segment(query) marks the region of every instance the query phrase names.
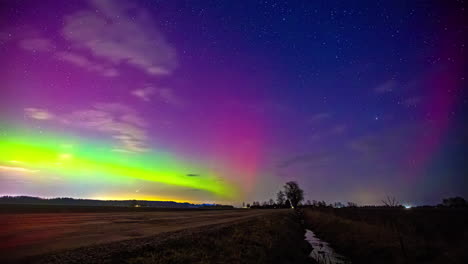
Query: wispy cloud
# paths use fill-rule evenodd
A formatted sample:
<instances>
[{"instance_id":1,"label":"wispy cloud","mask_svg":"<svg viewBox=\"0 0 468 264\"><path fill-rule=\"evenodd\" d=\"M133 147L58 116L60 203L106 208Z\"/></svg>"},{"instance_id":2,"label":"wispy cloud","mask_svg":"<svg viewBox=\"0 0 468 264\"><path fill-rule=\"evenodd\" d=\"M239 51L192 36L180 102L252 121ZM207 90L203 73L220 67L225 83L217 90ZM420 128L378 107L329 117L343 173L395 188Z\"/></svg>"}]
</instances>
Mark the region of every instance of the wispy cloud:
<instances>
[{"instance_id":1,"label":"wispy cloud","mask_svg":"<svg viewBox=\"0 0 468 264\"><path fill-rule=\"evenodd\" d=\"M408 149L411 145L412 140L420 136L420 132L427 128L425 122L420 122L409 125L404 125L383 131L363 135L348 142L348 146L355 151L363 155L373 159L378 157L391 155L397 153L400 157L403 153L407 153Z\"/></svg>"},{"instance_id":2,"label":"wispy cloud","mask_svg":"<svg viewBox=\"0 0 468 264\"><path fill-rule=\"evenodd\" d=\"M324 120L328 119L332 117L332 114L327 112L320 112L322 113L318 113L312 116L309 120L311 123L315 123L320 122Z\"/></svg>"},{"instance_id":3,"label":"wispy cloud","mask_svg":"<svg viewBox=\"0 0 468 264\"><path fill-rule=\"evenodd\" d=\"M172 89L168 88L160 88L156 90L156 91L159 96L165 103L175 106L182 106L183 104L183 103L182 99L178 96L176 96Z\"/></svg>"},{"instance_id":4,"label":"wispy cloud","mask_svg":"<svg viewBox=\"0 0 468 264\"><path fill-rule=\"evenodd\" d=\"M49 51L51 51L54 47L52 43L49 39L40 37L35 37L37 38L27 38L20 41L20 45L23 49L35 52L38 51L44 52Z\"/></svg>"},{"instance_id":5,"label":"wispy cloud","mask_svg":"<svg viewBox=\"0 0 468 264\"><path fill-rule=\"evenodd\" d=\"M320 139L321 137L322 136L318 133L315 133L311 135L310 138L311 141L316 141Z\"/></svg>"},{"instance_id":6,"label":"wispy cloud","mask_svg":"<svg viewBox=\"0 0 468 264\"><path fill-rule=\"evenodd\" d=\"M347 129L348 128L347 125L343 124L340 124L333 126L330 131L332 133L330 134L335 134L335 135L344 133Z\"/></svg>"},{"instance_id":7,"label":"wispy cloud","mask_svg":"<svg viewBox=\"0 0 468 264\"><path fill-rule=\"evenodd\" d=\"M148 150L146 142L147 141L146 124L143 119L139 117L133 109L124 105L115 103L102 103L98 104L95 104L93 108L83 110L75 111L64 117L63 121L71 125L101 132L108 134L120 143L120 147L115 149L131 152L143 152Z\"/></svg>"},{"instance_id":8,"label":"wispy cloud","mask_svg":"<svg viewBox=\"0 0 468 264\"><path fill-rule=\"evenodd\" d=\"M155 100L157 100L161 101L165 103L173 106L180 107L184 105L184 100L183 102L182 98L175 94L174 90L169 88L156 88L151 86L147 86L147 87L139 89L132 90L131 93L134 96L142 100L143 101L149 102L154 96Z\"/></svg>"},{"instance_id":9,"label":"wispy cloud","mask_svg":"<svg viewBox=\"0 0 468 264\"><path fill-rule=\"evenodd\" d=\"M107 77L114 77L118 75L118 72L115 68L107 66L94 60L92 60L85 56L79 54L75 52L66 51L62 51L56 47L56 45L50 40L46 38L42 37L36 37L32 38L25 38L19 42L20 47L26 50L33 52L48 52L52 53L52 57L60 61L64 61L85 69L91 72L95 72Z\"/></svg>"},{"instance_id":10,"label":"wispy cloud","mask_svg":"<svg viewBox=\"0 0 468 264\"><path fill-rule=\"evenodd\" d=\"M349 142L349 147L357 152L370 157L374 156L383 149L382 145L383 145L379 138L376 136L365 136L358 138Z\"/></svg>"},{"instance_id":11,"label":"wispy cloud","mask_svg":"<svg viewBox=\"0 0 468 264\"><path fill-rule=\"evenodd\" d=\"M0 171L16 172L20 172L31 173L39 172L39 170L34 170L22 167L6 166L0 165Z\"/></svg>"},{"instance_id":12,"label":"wispy cloud","mask_svg":"<svg viewBox=\"0 0 468 264\"><path fill-rule=\"evenodd\" d=\"M136 89L132 91L131 90L131 94L142 100L147 102L150 101L150 98L153 93L154 95L154 90L156 90L152 87L144 87L146 88Z\"/></svg>"},{"instance_id":13,"label":"wispy cloud","mask_svg":"<svg viewBox=\"0 0 468 264\"><path fill-rule=\"evenodd\" d=\"M422 97L418 96L412 96L414 97L405 98L407 99L403 100L403 105L405 105L407 107L414 107L420 103L422 99Z\"/></svg>"},{"instance_id":14,"label":"wispy cloud","mask_svg":"<svg viewBox=\"0 0 468 264\"><path fill-rule=\"evenodd\" d=\"M394 91L395 88L397 84L397 82L393 80L388 80L390 81L387 81L374 88L374 92L378 94L382 94L387 93Z\"/></svg>"},{"instance_id":15,"label":"wispy cloud","mask_svg":"<svg viewBox=\"0 0 468 264\"><path fill-rule=\"evenodd\" d=\"M64 61L66 61L79 67L85 68L86 69L90 71L99 73L104 76L111 77L117 76L118 72L115 68L109 67L104 66L98 63L90 61L89 59L83 56L76 53L70 52L57 52L55 55L57 59Z\"/></svg>"},{"instance_id":16,"label":"wispy cloud","mask_svg":"<svg viewBox=\"0 0 468 264\"><path fill-rule=\"evenodd\" d=\"M48 110L39 108L25 108L24 110L27 117L38 120L49 120L54 118L54 114L50 113Z\"/></svg>"},{"instance_id":17,"label":"wispy cloud","mask_svg":"<svg viewBox=\"0 0 468 264\"><path fill-rule=\"evenodd\" d=\"M107 77L114 77L119 74L118 69L122 63L126 63L136 67L151 75L168 75L176 68L176 52L157 28L151 16L145 9L138 7L135 2L123 1L95 0L97 1L89 1L93 9L79 11L65 17L62 32L63 37L71 43L67 48L57 48L56 43L37 32L30 34L19 41L20 47L31 52L51 52L56 59L67 62L90 71L95 72Z\"/></svg>"},{"instance_id":18,"label":"wispy cloud","mask_svg":"<svg viewBox=\"0 0 468 264\"><path fill-rule=\"evenodd\" d=\"M108 135L119 143L119 146L113 150L125 152L144 152L148 150L146 126L147 125L143 118L140 117L135 110L125 105L117 103L98 103L87 109L78 110L67 114L54 114L44 109L34 108L26 108L25 113L31 118L39 120L52 120L65 125L93 131L97 131Z\"/></svg>"},{"instance_id":19,"label":"wispy cloud","mask_svg":"<svg viewBox=\"0 0 468 264\"><path fill-rule=\"evenodd\" d=\"M118 65L122 63L127 63L143 70L150 75L163 75L171 73L176 65L176 53L156 27L149 13L145 10L138 7L134 2L99 0L89 2L96 9L79 11L66 17L62 31L64 38L72 42L76 48L85 49L91 52L95 57L103 59L114 65Z\"/></svg>"},{"instance_id":20,"label":"wispy cloud","mask_svg":"<svg viewBox=\"0 0 468 264\"><path fill-rule=\"evenodd\" d=\"M284 169L290 167L295 166L301 164L305 164L310 167L319 167L328 165L333 159L332 155L329 154L331 153L306 153L308 154L303 154L292 157L283 161L278 164L278 168Z\"/></svg>"}]
</instances>

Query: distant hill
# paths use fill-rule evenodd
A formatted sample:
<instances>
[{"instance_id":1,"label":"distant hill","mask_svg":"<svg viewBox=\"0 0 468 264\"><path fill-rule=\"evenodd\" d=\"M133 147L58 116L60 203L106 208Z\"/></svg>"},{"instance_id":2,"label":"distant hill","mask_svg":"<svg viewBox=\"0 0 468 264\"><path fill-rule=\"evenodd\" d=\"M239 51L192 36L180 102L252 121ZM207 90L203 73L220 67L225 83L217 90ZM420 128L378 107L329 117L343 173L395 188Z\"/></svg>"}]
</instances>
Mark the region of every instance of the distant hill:
<instances>
[{"instance_id":1,"label":"distant hill","mask_svg":"<svg viewBox=\"0 0 468 264\"><path fill-rule=\"evenodd\" d=\"M0 204L17 204L40 205L52 205L85 206L101 206L134 207L143 207L166 208L226 208L226 209L234 207L230 205L208 204L201 204L181 203L170 201L156 201L134 200L94 200L90 199L60 198L53 198L49 199L37 197L25 196L2 196L0 199Z\"/></svg>"}]
</instances>

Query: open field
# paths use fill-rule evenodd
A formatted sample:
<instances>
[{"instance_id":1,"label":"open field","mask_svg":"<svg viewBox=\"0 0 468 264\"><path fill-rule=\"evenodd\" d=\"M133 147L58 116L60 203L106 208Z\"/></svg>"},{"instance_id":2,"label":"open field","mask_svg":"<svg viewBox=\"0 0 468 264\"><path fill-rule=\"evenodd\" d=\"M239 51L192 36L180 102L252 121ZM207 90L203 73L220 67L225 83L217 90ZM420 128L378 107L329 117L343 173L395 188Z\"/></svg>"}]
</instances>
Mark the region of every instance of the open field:
<instances>
[{"instance_id":1,"label":"open field","mask_svg":"<svg viewBox=\"0 0 468 264\"><path fill-rule=\"evenodd\" d=\"M68 213L28 213L0 214L0 257L11 260L61 251L125 240L152 236L167 232L171 232L210 225L216 225L246 221L252 218L276 214L287 213L289 210L171 210L167 211L141 212Z\"/></svg>"},{"instance_id":2,"label":"open field","mask_svg":"<svg viewBox=\"0 0 468 264\"><path fill-rule=\"evenodd\" d=\"M305 215L307 224L320 238L331 243L334 248L351 259L355 263L468 263L468 225L468 210L464 209L434 208L414 208L410 209L390 208L343 208L341 209L305 209Z\"/></svg>"},{"instance_id":3,"label":"open field","mask_svg":"<svg viewBox=\"0 0 468 264\"><path fill-rule=\"evenodd\" d=\"M147 237L120 241L79 248L27 259L27 263L43 264L66 263L125 263L129 264L174 263L273 263L289 264L298 263L313 263L308 256L311 249L310 245L304 240L304 230L293 211L283 211L276 213L268 213L232 222L185 229L173 232L167 232Z\"/></svg>"}]
</instances>

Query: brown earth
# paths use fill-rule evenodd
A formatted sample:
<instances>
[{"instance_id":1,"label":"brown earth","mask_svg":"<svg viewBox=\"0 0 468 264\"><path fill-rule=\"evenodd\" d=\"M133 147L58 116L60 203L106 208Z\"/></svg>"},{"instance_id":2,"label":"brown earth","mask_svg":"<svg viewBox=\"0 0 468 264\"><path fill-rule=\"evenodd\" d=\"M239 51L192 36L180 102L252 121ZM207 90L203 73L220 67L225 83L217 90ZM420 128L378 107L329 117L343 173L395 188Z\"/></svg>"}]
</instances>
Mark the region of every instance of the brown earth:
<instances>
[{"instance_id":1,"label":"brown earth","mask_svg":"<svg viewBox=\"0 0 468 264\"><path fill-rule=\"evenodd\" d=\"M246 221L251 218L284 212L284 210L210 210L206 211L189 210L146 212L114 212L92 213L30 213L0 214L0 262L22 259L26 257L49 254L60 251L92 246L113 242L152 236L162 233L213 225Z\"/></svg>"},{"instance_id":2,"label":"brown earth","mask_svg":"<svg viewBox=\"0 0 468 264\"><path fill-rule=\"evenodd\" d=\"M80 264L84 263L93 264L150 264L189 263L206 264L210 263L251 264L309 264L314 263L309 256L311 247L304 239L304 228L297 214L290 210L280 212L260 215L230 222L180 230L172 232L166 232L146 237L126 240L84 247L23 259L22 262L33 264Z\"/></svg>"}]
</instances>

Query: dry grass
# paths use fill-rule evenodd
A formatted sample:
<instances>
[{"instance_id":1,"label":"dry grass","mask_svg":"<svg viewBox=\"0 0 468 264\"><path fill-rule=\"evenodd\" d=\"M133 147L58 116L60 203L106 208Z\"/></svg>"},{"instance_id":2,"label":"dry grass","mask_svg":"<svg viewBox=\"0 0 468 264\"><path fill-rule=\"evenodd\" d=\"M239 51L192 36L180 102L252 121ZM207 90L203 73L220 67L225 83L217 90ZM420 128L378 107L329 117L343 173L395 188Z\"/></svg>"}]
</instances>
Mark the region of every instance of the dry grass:
<instances>
[{"instance_id":1,"label":"dry grass","mask_svg":"<svg viewBox=\"0 0 468 264\"><path fill-rule=\"evenodd\" d=\"M304 240L304 228L292 210L276 210L266 214L265 210L259 210L265 212L258 216L234 222L181 230L182 231L164 233L154 236L104 244L76 249L29 259L30 263L124 263L128 264L171 263L312 263L308 256L312 247Z\"/></svg>"},{"instance_id":2,"label":"dry grass","mask_svg":"<svg viewBox=\"0 0 468 264\"><path fill-rule=\"evenodd\" d=\"M79 212L67 213L26 213L0 214L0 263L6 259L20 258L88 246L156 235L165 232L169 232L191 228L237 221L261 215L272 214L271 210L171 210L167 211L105 212L89 212L83 213Z\"/></svg>"},{"instance_id":3,"label":"dry grass","mask_svg":"<svg viewBox=\"0 0 468 264\"><path fill-rule=\"evenodd\" d=\"M348 257L355 263L466 263L467 257L466 250L460 250L460 248L467 248L459 244L453 247L445 246L439 241L428 241L421 236L416 235L414 232L401 232L409 228L402 227L405 223L401 221L408 218L396 219L394 225L388 225L389 218L385 216L385 221L365 221L366 217L364 213L356 210L353 216L349 218L335 215L333 211L306 210L306 216L307 222L310 227L319 237L328 242L339 252ZM439 232L435 227L431 232ZM463 233L463 229L460 225L460 232ZM350 210L345 214L353 214ZM425 221L432 221L428 217ZM393 213L398 216L396 212Z\"/></svg>"},{"instance_id":4,"label":"dry grass","mask_svg":"<svg viewBox=\"0 0 468 264\"><path fill-rule=\"evenodd\" d=\"M148 263L310 263L307 256L310 249L304 239L304 232L302 227L297 221L293 221L291 214L282 214L273 216L264 216L241 224L233 225L201 234L195 235L187 235L182 239L169 241L163 245L140 253L136 252L135 256L127 259L126 263L134 264L139 263L145 264Z\"/></svg>"}]
</instances>

